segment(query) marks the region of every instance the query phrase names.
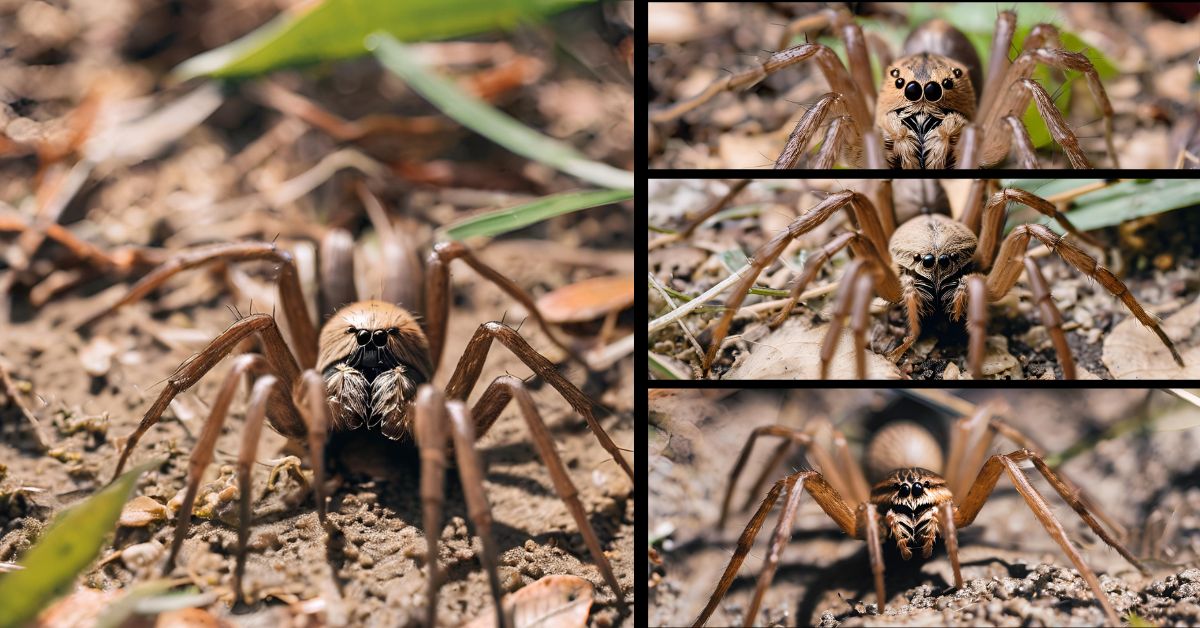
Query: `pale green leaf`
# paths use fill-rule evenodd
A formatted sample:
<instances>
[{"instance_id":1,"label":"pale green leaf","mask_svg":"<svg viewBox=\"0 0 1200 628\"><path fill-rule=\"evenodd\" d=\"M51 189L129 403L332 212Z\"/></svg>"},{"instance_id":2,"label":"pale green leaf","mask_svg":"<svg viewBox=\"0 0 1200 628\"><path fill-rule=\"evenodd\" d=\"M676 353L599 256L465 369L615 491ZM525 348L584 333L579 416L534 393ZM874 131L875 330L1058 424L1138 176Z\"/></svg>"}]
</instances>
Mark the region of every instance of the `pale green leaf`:
<instances>
[{"instance_id":1,"label":"pale green leaf","mask_svg":"<svg viewBox=\"0 0 1200 628\"><path fill-rule=\"evenodd\" d=\"M446 239L459 240L475 236L494 236L509 232L559 215L607 204L633 199L633 190L593 190L571 192L543 197L520 206L486 212L452 224L442 230L442 234Z\"/></svg>"}]
</instances>

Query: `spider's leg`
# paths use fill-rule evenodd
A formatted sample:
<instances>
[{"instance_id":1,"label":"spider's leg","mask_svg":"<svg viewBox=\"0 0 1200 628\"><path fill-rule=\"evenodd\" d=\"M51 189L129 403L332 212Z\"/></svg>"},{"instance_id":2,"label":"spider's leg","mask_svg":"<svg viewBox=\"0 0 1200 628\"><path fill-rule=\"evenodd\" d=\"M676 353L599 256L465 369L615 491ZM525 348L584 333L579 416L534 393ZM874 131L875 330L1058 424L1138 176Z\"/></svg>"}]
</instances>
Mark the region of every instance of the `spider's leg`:
<instances>
[{"instance_id":1,"label":"spider's leg","mask_svg":"<svg viewBox=\"0 0 1200 628\"><path fill-rule=\"evenodd\" d=\"M282 380L267 373L255 381L248 404L246 418L243 428L243 438L237 462L238 485L240 494L239 499L238 543L234 583L234 592L239 600L245 600L243 585L244 571L251 516L251 471L267 410L276 385L282 384Z\"/></svg>"},{"instance_id":2,"label":"spider's leg","mask_svg":"<svg viewBox=\"0 0 1200 628\"><path fill-rule=\"evenodd\" d=\"M907 320L907 332L900 345L889 353L888 359L893 362L898 362L919 337L921 332L921 316L919 294L911 277L907 276L902 279L902 291Z\"/></svg>"},{"instance_id":3,"label":"spider's leg","mask_svg":"<svg viewBox=\"0 0 1200 628\"><path fill-rule=\"evenodd\" d=\"M493 381L469 414L474 417L476 441L486 432L509 400L515 400L529 429L533 444L549 473L557 493L570 512L602 576L615 595L617 604L623 613L627 611L623 593L600 543L590 523L585 509L579 498L578 491L569 476L559 454L555 448L554 441L523 382L516 377L505 375ZM506 403L497 403L500 399Z\"/></svg>"},{"instance_id":4,"label":"spider's leg","mask_svg":"<svg viewBox=\"0 0 1200 628\"><path fill-rule=\"evenodd\" d=\"M1002 122L1010 127L1012 135L1013 147L1017 154L1019 167L1026 169L1038 169L1039 165L1032 139L1022 120L1012 115L1003 117Z\"/></svg>"},{"instance_id":5,"label":"spider's leg","mask_svg":"<svg viewBox=\"0 0 1200 628\"><path fill-rule=\"evenodd\" d=\"M829 366L835 353L840 340L845 318L849 315L856 296L855 286L859 277L864 271L865 260L857 259L848 264L838 289L836 300L827 331L822 343L820 354L820 379L827 379Z\"/></svg>"},{"instance_id":6,"label":"spider's leg","mask_svg":"<svg viewBox=\"0 0 1200 628\"><path fill-rule=\"evenodd\" d=\"M803 291L826 263L838 252L844 248L852 241L861 235L857 232L847 232L839 235L819 248L816 252L809 255L805 262L804 274L793 284L788 301L770 324L771 328L777 328L786 320L797 303Z\"/></svg>"},{"instance_id":7,"label":"spider's leg","mask_svg":"<svg viewBox=\"0 0 1200 628\"><path fill-rule=\"evenodd\" d=\"M161 574L165 577L172 571L179 550L191 524L194 503L204 471L211 462L217 438L220 434L231 403L236 394L243 375L247 373L256 374L270 371L269 364L258 354L244 354L235 359L213 404L189 458L187 480L185 496L179 511L170 549Z\"/></svg>"},{"instance_id":8,"label":"spider's leg","mask_svg":"<svg viewBox=\"0 0 1200 628\"><path fill-rule=\"evenodd\" d=\"M1134 317L1153 332L1168 350L1176 364L1183 366L1183 361L1173 342L1165 333L1156 317L1147 313L1125 284L1092 257L1073 243L1056 234L1044 225L1036 224L1025 224L1015 228L1002 244L997 263L988 275L987 282L988 301L1000 300L1012 287L1022 270L1021 261L1025 255L1029 239L1035 238L1077 270L1097 282L1115 297L1121 300Z\"/></svg>"},{"instance_id":9,"label":"spider's leg","mask_svg":"<svg viewBox=\"0 0 1200 628\"><path fill-rule=\"evenodd\" d=\"M734 285L723 316L714 328L712 342L703 360L702 369L707 374L726 336L738 309L761 272L775 262L792 240L812 230L829 219L839 210L845 209L851 213L865 236L874 243L879 250L886 250L886 239L878 216L868 202L864 203L862 195L853 192L843 191L831 195L788 225L786 229L757 250L742 280Z\"/></svg>"},{"instance_id":10,"label":"spider's leg","mask_svg":"<svg viewBox=\"0 0 1200 628\"><path fill-rule=\"evenodd\" d=\"M1007 455L998 454L989 458L980 471L963 502L956 510L954 524L960 528L971 524L995 487L1001 472L1006 471L1021 495L1052 538L1063 550L1092 590L1106 614L1111 625L1120 625L1119 619L1095 574L1088 566L1068 538L1065 530L1049 508L1044 499L1017 466L1017 462L1034 458L1034 454L1026 450L1020 450Z\"/></svg>"},{"instance_id":11,"label":"spider's leg","mask_svg":"<svg viewBox=\"0 0 1200 628\"><path fill-rule=\"evenodd\" d=\"M737 547L707 604L695 621L694 626L702 626L713 613L730 587L773 506L786 485L794 478L814 499L822 509L849 537L860 538L856 525L855 515L839 493L823 478L822 474L814 471L802 471L783 478L774 484L748 523L738 540Z\"/></svg>"},{"instance_id":12,"label":"spider's leg","mask_svg":"<svg viewBox=\"0 0 1200 628\"><path fill-rule=\"evenodd\" d=\"M557 371L551 362L535 350L512 328L498 322L489 322L479 326L466 347L446 387L446 396L451 399L465 400L477 382L493 340L498 340L536 374L556 389L578 414L582 415L602 447L611 454L619 466L633 479L633 471L621 452L596 419L593 410L593 402L581 391Z\"/></svg>"},{"instance_id":13,"label":"spider's leg","mask_svg":"<svg viewBox=\"0 0 1200 628\"><path fill-rule=\"evenodd\" d=\"M321 240L319 252L319 287L318 310L323 321L340 308L357 300L355 288L354 241L350 233L343 229L330 229Z\"/></svg>"},{"instance_id":14,"label":"spider's leg","mask_svg":"<svg viewBox=\"0 0 1200 628\"><path fill-rule=\"evenodd\" d=\"M982 120L992 107L1001 89L1002 81L1010 65L1009 54L1016 28L1016 15L1011 11L1001 11L997 17L988 59L988 65L985 82L981 89L978 111L978 119Z\"/></svg>"},{"instance_id":15,"label":"spider's leg","mask_svg":"<svg viewBox=\"0 0 1200 628\"><path fill-rule=\"evenodd\" d=\"M828 93L823 96L805 112L795 126L774 165L774 169L792 169L800 159L814 134L841 99L837 93ZM811 167L827 169L831 168L841 145L840 141L842 116L837 116L832 121L819 153Z\"/></svg>"},{"instance_id":16,"label":"spider's leg","mask_svg":"<svg viewBox=\"0 0 1200 628\"><path fill-rule=\"evenodd\" d=\"M446 466L446 441L445 426L447 422L444 399L433 386L424 385L419 390L414 404L415 420L414 427L415 437L419 447L421 464L421 478L420 491L423 521L427 543L426 557L428 577L426 619L426 625L436 626L437 594L440 587L438 569L439 543L444 495L444 474ZM497 604L497 614L501 615L501 606Z\"/></svg>"},{"instance_id":17,"label":"spider's leg","mask_svg":"<svg viewBox=\"0 0 1200 628\"><path fill-rule=\"evenodd\" d=\"M854 299L851 310L850 325L854 341L854 346L856 369L859 379L867 379L866 354L868 350L866 333L871 321L869 308L874 290L874 279L871 273L863 273L857 279L854 286Z\"/></svg>"},{"instance_id":18,"label":"spider's leg","mask_svg":"<svg viewBox=\"0 0 1200 628\"><path fill-rule=\"evenodd\" d=\"M793 523L803 491L806 476L798 474L785 478L786 490L783 510L778 519L776 527L771 539L755 589L754 594L746 613L744 622L747 626L754 624L764 595L770 584L777 569L783 550L791 536Z\"/></svg>"},{"instance_id":19,"label":"spider's leg","mask_svg":"<svg viewBox=\"0 0 1200 628\"><path fill-rule=\"evenodd\" d=\"M740 476L749 460L757 439L762 436L773 436L785 439L782 443L788 445L795 443L799 445L821 471L829 477L831 484L838 488L842 488L846 486L839 475L833 459L823 447L813 441L812 435L804 431L781 425L769 425L755 428L748 437L730 474L717 526L718 530L724 529L729 512L733 494ZM748 494L747 501L741 510L747 510L760 490L758 482ZM778 463L773 461L763 472L769 472Z\"/></svg>"},{"instance_id":20,"label":"spider's leg","mask_svg":"<svg viewBox=\"0 0 1200 628\"><path fill-rule=\"evenodd\" d=\"M426 308L424 289L420 278L425 276L425 265L421 254L422 242L411 224L393 225L382 203L370 190L364 181L360 180L356 184L356 191L380 240L380 246L383 264L382 290L381 299L391 303L396 303L419 316L425 316Z\"/></svg>"},{"instance_id":21,"label":"spider's leg","mask_svg":"<svg viewBox=\"0 0 1200 628\"><path fill-rule=\"evenodd\" d=\"M308 369L303 372L295 389L293 403L306 426L311 463L314 474L314 490L320 524L327 527L326 510L324 456L325 445L332 422L327 391L323 377L314 370Z\"/></svg>"},{"instance_id":22,"label":"spider's leg","mask_svg":"<svg viewBox=\"0 0 1200 628\"><path fill-rule=\"evenodd\" d=\"M945 543L954 574L956 588L962 588L963 582L958 551L957 529L954 522L954 507L952 502L948 501L938 506L938 518L940 522Z\"/></svg>"},{"instance_id":23,"label":"spider's leg","mask_svg":"<svg viewBox=\"0 0 1200 628\"><path fill-rule=\"evenodd\" d=\"M992 438L987 432L990 419L994 411L993 405L988 403L978 405L970 416L956 420L950 434L950 442L946 459L945 478L952 495L959 496L964 494L968 487L967 483L971 480L982 464Z\"/></svg>"},{"instance_id":24,"label":"spider's leg","mask_svg":"<svg viewBox=\"0 0 1200 628\"><path fill-rule=\"evenodd\" d=\"M884 581L885 564L882 555L882 547L880 535L880 522L877 508L874 503L867 502L860 507L859 514L862 518L861 525L868 548L868 552L872 569L877 598L878 613L882 615L886 605L886 597Z\"/></svg>"},{"instance_id":25,"label":"spider's leg","mask_svg":"<svg viewBox=\"0 0 1200 628\"><path fill-rule=\"evenodd\" d=\"M1007 208L1011 202L1019 203L1055 220L1066 232L1087 243L1098 248L1103 248L1102 244L1094 237L1076 228L1066 215L1062 214L1053 203L1033 193L1017 188L1007 188L998 191L990 196L982 211L982 229L975 259L980 269L987 270L991 268L996 254L996 249L1004 230L1004 224L1008 214Z\"/></svg>"},{"instance_id":26,"label":"spider's leg","mask_svg":"<svg viewBox=\"0 0 1200 628\"><path fill-rule=\"evenodd\" d=\"M311 368L316 362L317 334L307 308L292 255L271 243L249 241L229 244L221 244L190 249L177 254L143 277L118 301L104 310L82 322L79 326L84 327L120 308L140 300L167 280L180 272L219 261L230 262L254 260L264 260L276 262L280 265L277 281L281 304L299 363L305 368Z\"/></svg>"},{"instance_id":27,"label":"spider's leg","mask_svg":"<svg viewBox=\"0 0 1200 628\"><path fill-rule=\"evenodd\" d=\"M1029 284L1031 288L1035 302L1039 309L1043 325L1047 328L1059 359L1063 374L1063 379L1076 379L1075 365L1071 351L1062 328L1063 319L1060 312L1054 302L1047 282L1040 268L1032 257L1026 257L1024 261Z\"/></svg>"},{"instance_id":28,"label":"spider's leg","mask_svg":"<svg viewBox=\"0 0 1200 628\"><path fill-rule=\"evenodd\" d=\"M295 360L283 339L273 318L266 314L255 314L240 319L223 332L204 349L187 360L167 379L165 387L152 405L146 412L135 431L127 438L119 457L113 479L119 476L138 441L158 420L174 398L197 382L246 338L257 333L267 359L279 376L280 396L271 396L271 413L273 426L282 434L289 437L302 438L305 430L303 421L297 416L287 399L291 395L290 383L296 380L300 372Z\"/></svg>"},{"instance_id":29,"label":"spider's leg","mask_svg":"<svg viewBox=\"0 0 1200 628\"><path fill-rule=\"evenodd\" d=\"M436 244L428 259L426 287L427 291L426 306L429 310L426 319L426 335L428 339L433 371L436 372L441 361L450 311L450 264L456 259L460 259L482 276L521 304L548 338L579 364L586 366L586 361L549 328L531 296L513 281L482 261L466 246L459 242L449 241Z\"/></svg>"},{"instance_id":30,"label":"spider's leg","mask_svg":"<svg viewBox=\"0 0 1200 628\"><path fill-rule=\"evenodd\" d=\"M648 243L648 250L653 250L674 242L688 240L697 228L714 215L723 209L743 190L751 183L751 179L741 179L731 184L725 195L696 215L681 229L676 233L659 237Z\"/></svg>"},{"instance_id":31,"label":"spider's leg","mask_svg":"<svg viewBox=\"0 0 1200 628\"><path fill-rule=\"evenodd\" d=\"M987 323L988 319L987 305L989 297L985 276L978 273L971 273L962 278L952 301L951 319L961 321L965 313L968 336L968 369L972 378L977 380L983 378L982 365L985 352Z\"/></svg>"}]
</instances>

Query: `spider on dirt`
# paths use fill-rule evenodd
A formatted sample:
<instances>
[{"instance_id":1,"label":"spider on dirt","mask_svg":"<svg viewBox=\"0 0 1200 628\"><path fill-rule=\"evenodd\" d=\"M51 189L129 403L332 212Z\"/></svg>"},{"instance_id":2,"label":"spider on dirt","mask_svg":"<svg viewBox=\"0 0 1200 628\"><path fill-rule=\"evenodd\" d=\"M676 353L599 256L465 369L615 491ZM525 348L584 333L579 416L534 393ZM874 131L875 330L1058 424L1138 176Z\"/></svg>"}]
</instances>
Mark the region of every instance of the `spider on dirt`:
<instances>
[{"instance_id":1,"label":"spider on dirt","mask_svg":"<svg viewBox=\"0 0 1200 628\"><path fill-rule=\"evenodd\" d=\"M810 421L803 430L776 424L760 427L751 432L731 473L717 529L723 529L736 483L759 436L784 438L750 492L743 510L748 510L760 494L771 470L777 468L794 446L799 446L818 470L797 471L775 482L740 536L735 551L702 613L695 620L696 627L705 624L729 589L772 508L782 494L785 501L745 618L746 625L753 625L792 529L800 498L805 490L847 536L866 541L880 614L885 607L883 541L893 539L902 559L909 560L918 547L923 558L930 558L939 535L943 540L952 565L956 588L963 588L958 552L957 529L970 526L992 493L1002 473L1007 473L1019 493L1052 538L1061 547L1091 589L1112 626L1121 622L1094 572L1088 567L1046 502L1020 469L1020 463L1029 462L1100 538L1145 575L1148 571L1116 537L1124 536L1124 529L1107 515L1079 487L1046 464L1033 440L1001 419L1002 408L985 403L953 423L947 456L931 433L919 423L898 420L881 426L866 446L862 465L855 463L842 433L822 420ZM985 455L998 434L1020 447L1010 454ZM828 427L834 449L832 456L815 437L822 427ZM1096 519L1100 519L1116 533L1112 536Z\"/></svg>"},{"instance_id":2,"label":"spider on dirt","mask_svg":"<svg viewBox=\"0 0 1200 628\"><path fill-rule=\"evenodd\" d=\"M1036 240L1123 302L1136 319L1155 333L1180 366L1183 360L1155 316L1147 313L1125 284L1081 248L1040 223L1020 224L1001 240L1009 203L1019 203L1057 221L1068 234L1098 246L1098 241L1075 228L1053 203L1025 190L1010 188L997 191L984 201L987 180L973 181L964 213L958 221L948 216L949 205L939 182L927 180L897 180L895 204L891 180L873 181L871 195L848 191L835 192L791 222L786 229L757 250L742 279L735 284L702 363L703 373L709 373L737 312L761 272L776 261L790 242L845 210L856 228L838 235L808 257L803 273L793 286L788 303L771 324L776 327L785 321L806 287L835 254L848 246L856 258L847 265L840 281L830 324L821 349L821 379L825 379L847 316L851 319L858 378L867 378L866 357L870 302L876 293L890 303L906 306L907 335L887 356L896 363L920 336L923 322L965 322L969 337L967 366L973 378L981 379L988 314L986 305L1004 298L1025 270L1034 300L1056 350L1065 380L1075 378L1075 364L1062 327L1062 316L1052 299L1048 284L1037 263L1026 255L1030 240ZM663 238L672 241L693 231L704 216L695 219L679 235ZM897 227L897 208L916 214ZM745 184L737 184L721 202L726 202Z\"/></svg>"},{"instance_id":3,"label":"spider on dirt","mask_svg":"<svg viewBox=\"0 0 1200 628\"><path fill-rule=\"evenodd\" d=\"M724 92L749 88L774 72L813 58L831 88L801 118L775 163L776 169L796 166L823 121L833 116L812 166L831 169L840 152L845 163L873 168L937 169L987 167L1001 162L1014 146L1022 168L1037 168L1038 162L1030 135L1020 117L1032 100L1055 142L1062 147L1073 168L1092 167L1050 94L1031 77L1037 65L1082 72L1104 118L1105 141L1114 167L1120 168L1113 142L1113 109L1093 64L1085 55L1062 49L1058 29L1050 24L1034 25L1015 61L1008 58L1016 27L1016 14L1004 10L997 16L985 82L980 59L965 34L943 20L935 19L913 30L904 43L900 58L893 62L891 53L881 41L872 41L884 76L877 96L864 31L845 10L826 9L790 24L787 35L831 27L846 46L850 69L824 44L807 43L776 52L756 67L719 78L693 98L651 113L650 121L660 124L672 121Z\"/></svg>"},{"instance_id":4,"label":"spider on dirt","mask_svg":"<svg viewBox=\"0 0 1200 628\"><path fill-rule=\"evenodd\" d=\"M157 421L174 398L195 384L247 339L257 335L263 354L245 353L234 361L191 454L185 495L163 574L170 573L191 521L190 516L204 469L212 461L215 443L243 375L254 377L237 465L240 498L235 592L240 599L251 513L250 471L264 420L288 440L308 444L319 518L327 530L324 478L325 445L331 435L359 430L394 441L414 442L421 461L421 497L429 570L427 625L435 625L438 582L436 561L443 499L443 480L449 449L454 452L470 520L483 545L480 559L488 576L499 624L509 623L500 610L502 589L497 573L497 550L491 536L492 515L483 488L483 468L474 443L490 429L509 401L515 401L531 433L534 448L549 472L554 488L571 514L600 573L613 592L622 613L627 611L624 595L539 411L521 379L506 374L495 379L470 409L464 403L477 382L493 341L499 341L556 391L584 418L595 437L632 481L632 468L595 418L592 401L510 327L497 321L480 325L466 347L443 393L431 385L443 351L449 313L449 267L458 258L524 305L539 327L558 345L573 354L546 325L532 299L517 284L477 258L467 246L453 241L436 244L429 256L422 296L420 259L399 240L385 241L385 261L415 260L416 264L389 263L381 300L359 301L354 289L353 240L347 232L335 228L324 237L320 250L320 300L325 323L318 334L309 316L292 255L269 242L242 242L207 246L179 252L133 286L108 312L139 300L178 272L214 263L266 260L280 265L277 280L281 306L295 353L288 347L272 314L244 315L197 354L179 366L123 446L113 478L120 474L139 440ZM418 320L423 299L425 316Z\"/></svg>"}]
</instances>

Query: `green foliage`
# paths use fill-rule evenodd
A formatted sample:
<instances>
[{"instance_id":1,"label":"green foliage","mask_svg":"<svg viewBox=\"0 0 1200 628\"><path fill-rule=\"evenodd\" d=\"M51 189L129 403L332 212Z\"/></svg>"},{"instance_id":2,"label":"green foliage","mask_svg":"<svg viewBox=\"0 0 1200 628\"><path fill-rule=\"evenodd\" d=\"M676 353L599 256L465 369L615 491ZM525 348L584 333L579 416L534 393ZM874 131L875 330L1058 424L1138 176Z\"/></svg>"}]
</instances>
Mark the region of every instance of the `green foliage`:
<instances>
[{"instance_id":1,"label":"green foliage","mask_svg":"<svg viewBox=\"0 0 1200 628\"><path fill-rule=\"evenodd\" d=\"M1133 219L1200 204L1200 180L1156 180L1122 181L1080 196L1075 199L1067 216L1078 229L1085 231L1114 226ZM1043 196L1075 188L1095 180L1009 180L1001 183L1008 187L1019 187ZM1063 230L1051 219L1042 217L1041 222L1061 234Z\"/></svg>"},{"instance_id":2,"label":"green foliage","mask_svg":"<svg viewBox=\"0 0 1200 628\"><path fill-rule=\"evenodd\" d=\"M537 21L559 11L591 0L325 0L303 4L284 12L273 20L240 39L187 60L172 72L179 81L199 76L228 77L262 74L279 68L357 56L365 53L364 40L370 33L382 30L403 41L425 41L447 39L496 30L507 30L523 22Z\"/></svg>"},{"instance_id":3,"label":"green foliage","mask_svg":"<svg viewBox=\"0 0 1200 628\"><path fill-rule=\"evenodd\" d=\"M20 562L23 569L0 576L0 627L5 628L23 625L31 620L53 599L67 590L79 574L95 559L113 528L140 475L147 470L162 465L162 460L146 462L128 471L87 500L60 513L41 538L25 555Z\"/></svg>"},{"instance_id":4,"label":"green foliage","mask_svg":"<svg viewBox=\"0 0 1200 628\"><path fill-rule=\"evenodd\" d=\"M571 192L543 197L516 207L486 212L457 222L445 228L441 235L449 239L458 240L476 236L494 236L513 231L549 218L584 209L633 199L633 190L592 190Z\"/></svg>"},{"instance_id":5,"label":"green foliage","mask_svg":"<svg viewBox=\"0 0 1200 628\"><path fill-rule=\"evenodd\" d=\"M416 91L429 100L449 117L516 153L553 167L561 171L606 188L634 189L634 173L590 160L570 146L532 130L506 114L462 90L449 81L425 69L398 39L384 33L375 33L368 38L368 46L385 67L402 78Z\"/></svg>"}]
</instances>

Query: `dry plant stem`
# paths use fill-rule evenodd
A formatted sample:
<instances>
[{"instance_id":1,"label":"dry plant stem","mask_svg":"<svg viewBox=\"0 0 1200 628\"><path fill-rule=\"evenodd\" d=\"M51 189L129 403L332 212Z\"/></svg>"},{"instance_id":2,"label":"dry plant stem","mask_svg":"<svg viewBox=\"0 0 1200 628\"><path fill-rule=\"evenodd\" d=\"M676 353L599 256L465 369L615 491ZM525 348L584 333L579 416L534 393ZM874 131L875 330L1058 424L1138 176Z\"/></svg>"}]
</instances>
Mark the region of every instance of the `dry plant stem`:
<instances>
[{"instance_id":1,"label":"dry plant stem","mask_svg":"<svg viewBox=\"0 0 1200 628\"><path fill-rule=\"evenodd\" d=\"M465 400L470 394L480 375L493 340L498 340L535 373L556 389L578 414L582 415L602 447L612 455L614 459L631 480L635 478L632 469L618 448L595 418L592 403L580 390L563 377L545 357L534 351L514 329L497 322L481 324L468 343L446 387L446 396L451 399Z\"/></svg>"},{"instance_id":2,"label":"dry plant stem","mask_svg":"<svg viewBox=\"0 0 1200 628\"><path fill-rule=\"evenodd\" d=\"M648 279L651 284L659 293L670 307L674 310L677 306L673 298L657 280L652 273L648 273ZM680 318L677 322L685 337L687 338L698 355L703 355L703 350L694 336L687 327L684 321Z\"/></svg>"},{"instance_id":3,"label":"dry plant stem","mask_svg":"<svg viewBox=\"0 0 1200 628\"><path fill-rule=\"evenodd\" d=\"M748 186L751 180L747 179L741 179L731 184L725 195L690 220L686 226L676 234L669 236L674 241L689 239L697 228L717 213L723 209L739 194ZM665 238L660 238L655 241L662 241L666 245ZM651 250L657 246L650 246Z\"/></svg>"},{"instance_id":4,"label":"dry plant stem","mask_svg":"<svg viewBox=\"0 0 1200 628\"><path fill-rule=\"evenodd\" d=\"M0 360L0 382L3 386L5 395L10 403L16 406L30 427L30 431L39 450L44 451L48 450L47 440L43 432L39 421L27 407L21 399L14 383L10 377L4 363Z\"/></svg>"},{"instance_id":5,"label":"dry plant stem","mask_svg":"<svg viewBox=\"0 0 1200 628\"><path fill-rule=\"evenodd\" d=\"M653 334L661 330L700 307L723 292L731 286L744 278L744 274L752 267L748 264L734 271L731 275L700 295L662 316L649 322L647 326L647 335Z\"/></svg>"}]
</instances>

